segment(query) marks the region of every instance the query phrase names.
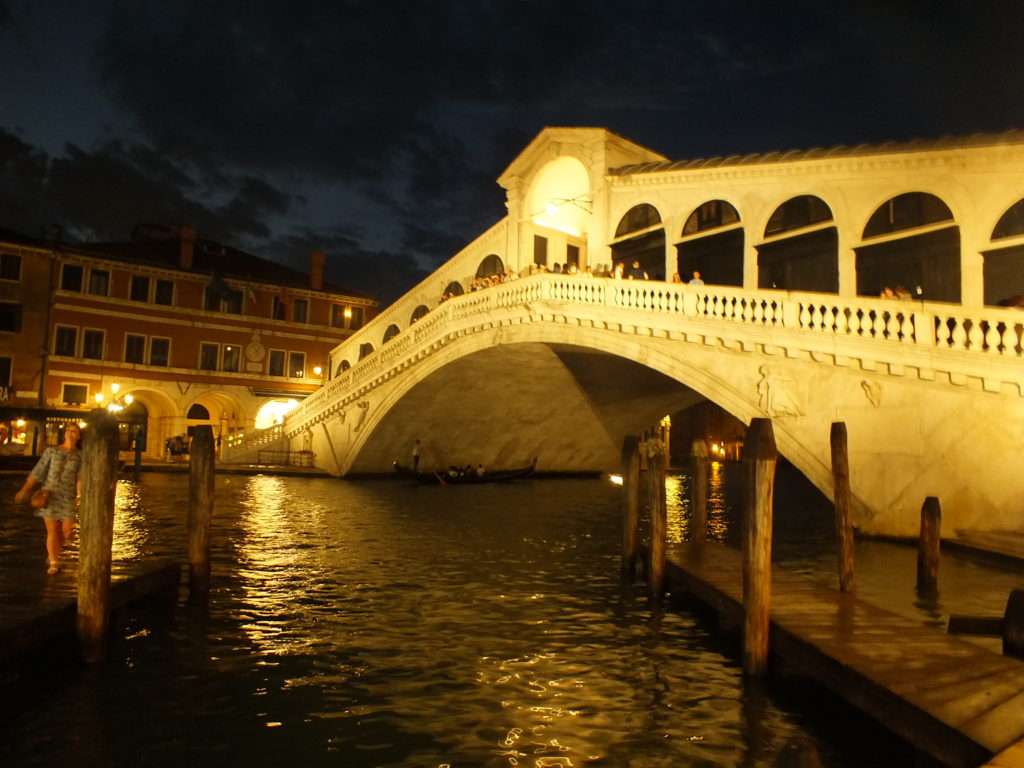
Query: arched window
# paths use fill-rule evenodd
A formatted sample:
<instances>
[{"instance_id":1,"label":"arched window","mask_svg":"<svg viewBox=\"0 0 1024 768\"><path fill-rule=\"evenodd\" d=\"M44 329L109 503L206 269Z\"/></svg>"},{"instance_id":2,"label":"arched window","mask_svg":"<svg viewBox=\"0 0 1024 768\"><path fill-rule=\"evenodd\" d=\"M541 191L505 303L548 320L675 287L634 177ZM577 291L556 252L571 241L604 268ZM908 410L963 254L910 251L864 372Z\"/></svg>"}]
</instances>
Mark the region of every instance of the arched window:
<instances>
[{"instance_id":1,"label":"arched window","mask_svg":"<svg viewBox=\"0 0 1024 768\"><path fill-rule=\"evenodd\" d=\"M1024 200L1020 200L1008 209L1000 219L992 233L993 248L983 253L984 301L986 305L1024 306L1024 244L1006 246L997 241L1009 238L1024 236Z\"/></svg>"},{"instance_id":2,"label":"arched window","mask_svg":"<svg viewBox=\"0 0 1024 768\"><path fill-rule=\"evenodd\" d=\"M452 281L445 287L444 294L450 297L463 295L464 291L462 285L457 281Z\"/></svg>"},{"instance_id":3,"label":"arched window","mask_svg":"<svg viewBox=\"0 0 1024 768\"><path fill-rule=\"evenodd\" d=\"M187 419L207 420L211 419L208 409L204 406L198 403L194 403L189 409L186 416Z\"/></svg>"},{"instance_id":4,"label":"arched window","mask_svg":"<svg viewBox=\"0 0 1024 768\"><path fill-rule=\"evenodd\" d=\"M694 210L685 223L681 234L685 236L720 228L740 221L739 215L735 208L728 202L720 200L713 200L704 203Z\"/></svg>"},{"instance_id":5,"label":"arched window","mask_svg":"<svg viewBox=\"0 0 1024 768\"><path fill-rule=\"evenodd\" d=\"M348 361L343 358L338 365L335 372L335 377L339 376L346 371L351 367Z\"/></svg>"},{"instance_id":6,"label":"arched window","mask_svg":"<svg viewBox=\"0 0 1024 768\"><path fill-rule=\"evenodd\" d=\"M741 228L732 226L740 222L739 214L730 203L720 200L712 200L702 204L691 213L683 227L682 234L685 240L677 245L677 270L682 282L688 282L698 273L703 281L710 284L743 286L743 265L744 233Z\"/></svg>"},{"instance_id":7,"label":"arched window","mask_svg":"<svg viewBox=\"0 0 1024 768\"><path fill-rule=\"evenodd\" d=\"M363 359L374 352L374 347L371 343L365 342L360 345L359 350L359 360Z\"/></svg>"},{"instance_id":8,"label":"arched window","mask_svg":"<svg viewBox=\"0 0 1024 768\"><path fill-rule=\"evenodd\" d=\"M627 276L634 262L650 279L665 279L665 228L650 229L661 224L662 220L657 210L652 205L644 203L633 207L624 215L617 226L615 238L623 238L612 244L612 257L615 264L624 263ZM629 235L634 232L639 233L634 236Z\"/></svg>"},{"instance_id":9,"label":"arched window","mask_svg":"<svg viewBox=\"0 0 1024 768\"><path fill-rule=\"evenodd\" d=\"M429 308L425 305L419 305L414 310L410 319L410 326L424 317L429 313Z\"/></svg>"},{"instance_id":10,"label":"arched window","mask_svg":"<svg viewBox=\"0 0 1024 768\"><path fill-rule=\"evenodd\" d=\"M495 254L490 254L481 261L476 272L476 278L489 277L493 275L500 275L504 273L504 266L500 257Z\"/></svg>"},{"instance_id":11,"label":"arched window","mask_svg":"<svg viewBox=\"0 0 1024 768\"><path fill-rule=\"evenodd\" d=\"M876 210L867 223L863 235L864 239L946 221L953 222L953 216L947 205L937 197L927 193L914 192L902 194L890 199Z\"/></svg>"},{"instance_id":12,"label":"arched window","mask_svg":"<svg viewBox=\"0 0 1024 768\"><path fill-rule=\"evenodd\" d=\"M397 324L390 324L385 331L382 341L382 345L387 343L401 332L401 330Z\"/></svg>"},{"instance_id":13,"label":"arched window","mask_svg":"<svg viewBox=\"0 0 1024 768\"><path fill-rule=\"evenodd\" d=\"M960 234L949 207L940 199L928 193L910 192L893 197L881 205L868 220L863 233L864 244L856 248L857 291L859 295L878 296L887 288L899 294L904 292L916 299L959 302L961 289ZM871 238L886 236L882 242L872 243Z\"/></svg>"},{"instance_id":14,"label":"arched window","mask_svg":"<svg viewBox=\"0 0 1024 768\"><path fill-rule=\"evenodd\" d=\"M834 225L817 227L811 231L802 231L815 225L825 225L833 221L832 211L826 202L812 195L801 195L786 201L774 211L765 228L765 237L771 240L758 246L758 287L800 291L838 292L838 231Z\"/></svg>"},{"instance_id":15,"label":"arched window","mask_svg":"<svg viewBox=\"0 0 1024 768\"><path fill-rule=\"evenodd\" d=\"M662 220L656 208L649 204L644 203L633 207L623 216L619 223L615 233L616 238L660 224Z\"/></svg>"}]
</instances>

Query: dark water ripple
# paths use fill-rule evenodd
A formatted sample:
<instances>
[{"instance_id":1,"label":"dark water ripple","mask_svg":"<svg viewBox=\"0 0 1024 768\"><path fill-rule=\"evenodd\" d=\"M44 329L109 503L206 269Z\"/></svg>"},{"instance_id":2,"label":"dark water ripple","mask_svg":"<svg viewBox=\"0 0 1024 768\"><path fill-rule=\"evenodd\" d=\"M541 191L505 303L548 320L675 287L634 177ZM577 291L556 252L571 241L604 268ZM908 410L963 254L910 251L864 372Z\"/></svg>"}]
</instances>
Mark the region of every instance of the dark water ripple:
<instances>
[{"instance_id":1,"label":"dark water ripple","mask_svg":"<svg viewBox=\"0 0 1024 768\"><path fill-rule=\"evenodd\" d=\"M498 487L430 488L323 480L221 476L217 485L213 554L214 586L207 610L181 605L172 621L143 613L121 628L108 664L23 698L0 723L0 760L5 766L70 764L123 765L469 766L769 766L793 738L817 742L826 766L885 765L876 747L867 758L862 743L899 750L869 723L842 709L843 729L829 723L831 707L745 685L736 661L704 624L683 611L652 615L641 595L618 586L619 515L616 491L599 481L550 481ZM119 486L115 558L128 561L182 553L187 483L181 476L147 476ZM806 511L777 549L814 579L829 580L830 532ZM42 527L10 507L0 522L0 554L6 565L34 573L41 568ZM712 516L714 536L729 542L736 537L725 473L711 490L719 502ZM863 588L894 592L890 552L888 575L867 576L876 548L862 544ZM685 481L674 481L674 530L686 536ZM924 617L941 609L900 598ZM907 754L895 751L891 764L905 763ZM14 480L0 490L13 496Z\"/></svg>"}]
</instances>

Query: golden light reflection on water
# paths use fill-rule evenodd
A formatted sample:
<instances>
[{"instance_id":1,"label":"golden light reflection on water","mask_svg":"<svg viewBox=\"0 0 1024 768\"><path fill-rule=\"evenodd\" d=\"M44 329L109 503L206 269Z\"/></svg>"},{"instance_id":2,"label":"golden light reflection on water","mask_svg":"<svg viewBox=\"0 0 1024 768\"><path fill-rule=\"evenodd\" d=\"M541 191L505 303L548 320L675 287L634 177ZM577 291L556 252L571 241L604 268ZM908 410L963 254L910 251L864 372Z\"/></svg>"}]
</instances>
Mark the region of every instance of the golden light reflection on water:
<instances>
[{"instance_id":1,"label":"golden light reflection on water","mask_svg":"<svg viewBox=\"0 0 1024 768\"><path fill-rule=\"evenodd\" d=\"M690 539L691 506L690 495L691 476L685 473L666 476L667 542L672 543L680 543ZM709 466L708 497L708 518L707 539L717 541L724 541L729 531L729 522L727 512L725 480L725 463L712 461Z\"/></svg>"},{"instance_id":2,"label":"golden light reflection on water","mask_svg":"<svg viewBox=\"0 0 1024 768\"><path fill-rule=\"evenodd\" d=\"M113 562L132 560L142 557L146 541L146 523L139 483L129 480L120 480L116 483L115 496L115 510L113 526L113 536L111 557Z\"/></svg>"}]
</instances>

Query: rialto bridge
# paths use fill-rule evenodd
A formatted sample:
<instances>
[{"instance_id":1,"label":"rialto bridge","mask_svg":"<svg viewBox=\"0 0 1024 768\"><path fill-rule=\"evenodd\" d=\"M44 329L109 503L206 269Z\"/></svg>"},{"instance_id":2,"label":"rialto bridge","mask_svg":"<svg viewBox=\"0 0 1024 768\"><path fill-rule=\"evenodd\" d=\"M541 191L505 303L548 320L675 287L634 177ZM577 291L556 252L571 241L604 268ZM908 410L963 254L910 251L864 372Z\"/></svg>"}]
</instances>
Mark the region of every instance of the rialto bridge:
<instances>
[{"instance_id":1,"label":"rialto bridge","mask_svg":"<svg viewBox=\"0 0 1024 768\"><path fill-rule=\"evenodd\" d=\"M913 534L924 496L941 497L945 528L1024 528L1024 475L1018 464L1024 440L1024 312L1011 306L1024 291L1024 134L675 162L602 129L550 129L542 131L498 180L507 192L508 214L331 354L329 382L292 413L272 437L315 453L316 464L338 475L386 471L420 439L424 466L482 462L489 467L521 465L536 455L541 470L608 470L617 467L622 436L654 424L661 417L709 399L742 421L772 416L780 452L827 495L831 495L829 425L835 419L847 422L856 522L866 532ZM648 279L627 280L598 276L615 261L638 262ZM474 279L498 274L487 287L470 292ZM887 288L901 288L904 299L878 297ZM693 271L701 271L705 284L687 284Z\"/></svg>"}]
</instances>

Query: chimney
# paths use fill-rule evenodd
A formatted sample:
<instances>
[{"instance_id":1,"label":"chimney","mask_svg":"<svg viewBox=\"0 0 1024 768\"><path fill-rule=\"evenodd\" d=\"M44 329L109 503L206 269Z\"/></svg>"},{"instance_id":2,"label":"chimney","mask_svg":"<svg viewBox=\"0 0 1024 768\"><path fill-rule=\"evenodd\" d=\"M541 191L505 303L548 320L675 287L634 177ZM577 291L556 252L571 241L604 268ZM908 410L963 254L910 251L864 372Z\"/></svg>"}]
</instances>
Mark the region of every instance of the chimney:
<instances>
[{"instance_id":1,"label":"chimney","mask_svg":"<svg viewBox=\"0 0 1024 768\"><path fill-rule=\"evenodd\" d=\"M309 285L312 290L319 291L323 289L323 278L325 259L325 255L323 251L319 250L315 250L311 253L310 260Z\"/></svg>"},{"instance_id":2,"label":"chimney","mask_svg":"<svg viewBox=\"0 0 1024 768\"><path fill-rule=\"evenodd\" d=\"M180 245L178 265L182 270L192 270L196 233L193 227L186 226L181 226L179 233L179 243Z\"/></svg>"}]
</instances>

